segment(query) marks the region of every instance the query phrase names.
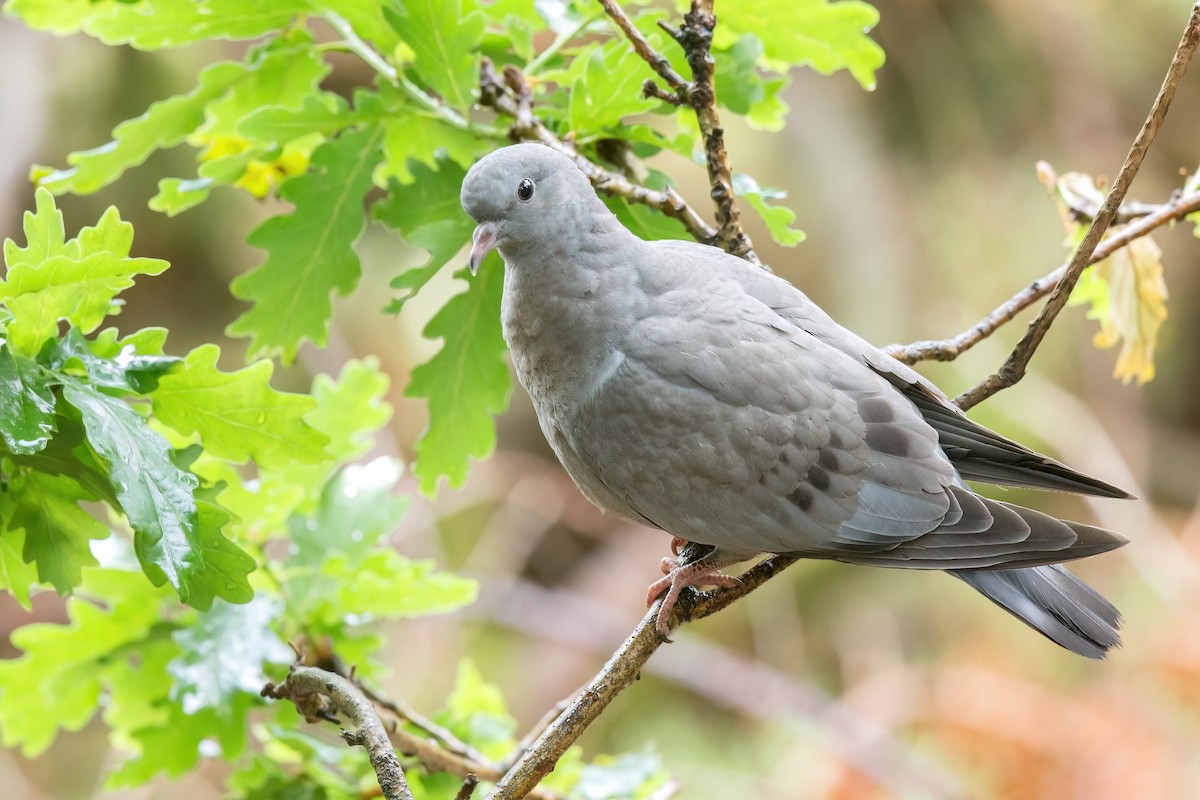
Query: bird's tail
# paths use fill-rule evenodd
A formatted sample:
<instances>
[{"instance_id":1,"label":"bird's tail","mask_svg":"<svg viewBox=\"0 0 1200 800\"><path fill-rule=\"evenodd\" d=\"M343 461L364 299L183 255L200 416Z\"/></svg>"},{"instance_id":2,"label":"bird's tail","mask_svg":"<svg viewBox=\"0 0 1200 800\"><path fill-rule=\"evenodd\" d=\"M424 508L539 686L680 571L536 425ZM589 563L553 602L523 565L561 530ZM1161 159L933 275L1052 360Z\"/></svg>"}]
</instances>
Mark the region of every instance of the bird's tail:
<instances>
[{"instance_id":1,"label":"bird's tail","mask_svg":"<svg viewBox=\"0 0 1200 800\"><path fill-rule=\"evenodd\" d=\"M1056 564L1022 569L1002 569L950 570L950 574L962 580L1045 636L1072 652L1091 658L1102 659L1110 648L1120 644L1118 629L1121 617L1117 609L1098 593L1062 566Z\"/></svg>"}]
</instances>

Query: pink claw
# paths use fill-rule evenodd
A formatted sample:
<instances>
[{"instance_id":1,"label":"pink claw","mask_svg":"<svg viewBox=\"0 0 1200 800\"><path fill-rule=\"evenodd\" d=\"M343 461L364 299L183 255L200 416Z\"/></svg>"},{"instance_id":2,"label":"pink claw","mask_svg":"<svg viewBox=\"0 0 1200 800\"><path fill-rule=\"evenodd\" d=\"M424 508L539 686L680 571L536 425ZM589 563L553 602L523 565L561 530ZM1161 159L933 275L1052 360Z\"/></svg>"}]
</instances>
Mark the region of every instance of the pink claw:
<instances>
[{"instance_id":1,"label":"pink claw","mask_svg":"<svg viewBox=\"0 0 1200 800\"><path fill-rule=\"evenodd\" d=\"M669 641L670 628L669 621L670 614L682 590L687 587L714 586L724 588L730 588L743 585L740 579L720 573L721 568L732 562L725 560L715 563L706 558L693 563L681 566L677 559L664 558L660 564L665 576L651 584L647 593L647 607L651 606L659 596L665 594L656 618L655 627L664 640Z\"/></svg>"}]
</instances>

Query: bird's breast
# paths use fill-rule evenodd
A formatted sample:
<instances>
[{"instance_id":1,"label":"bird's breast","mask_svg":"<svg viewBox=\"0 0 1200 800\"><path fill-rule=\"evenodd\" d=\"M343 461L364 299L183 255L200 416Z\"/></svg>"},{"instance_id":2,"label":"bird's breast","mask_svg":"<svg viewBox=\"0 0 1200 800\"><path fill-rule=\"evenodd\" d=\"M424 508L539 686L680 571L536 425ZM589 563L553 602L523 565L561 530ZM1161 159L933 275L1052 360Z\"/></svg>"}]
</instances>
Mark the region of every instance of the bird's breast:
<instances>
[{"instance_id":1,"label":"bird's breast","mask_svg":"<svg viewBox=\"0 0 1200 800\"><path fill-rule=\"evenodd\" d=\"M530 287L518 276L507 274L501 312L503 333L510 349L518 379L530 394L542 422L562 420L573 409L593 396L623 363L624 355L620 347L620 335L627 310L611 306L606 300L610 295L591 283L584 283L568 292L549 284Z\"/></svg>"}]
</instances>

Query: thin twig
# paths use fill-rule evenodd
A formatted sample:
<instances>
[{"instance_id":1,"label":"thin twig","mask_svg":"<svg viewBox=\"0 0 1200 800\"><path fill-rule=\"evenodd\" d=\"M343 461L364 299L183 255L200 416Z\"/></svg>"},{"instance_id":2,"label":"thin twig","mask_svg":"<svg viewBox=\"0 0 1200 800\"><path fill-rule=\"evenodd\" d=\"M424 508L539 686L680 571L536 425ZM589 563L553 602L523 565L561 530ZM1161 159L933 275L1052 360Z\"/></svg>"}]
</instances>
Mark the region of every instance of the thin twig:
<instances>
[{"instance_id":1,"label":"thin twig","mask_svg":"<svg viewBox=\"0 0 1200 800\"><path fill-rule=\"evenodd\" d=\"M388 800L414 800L382 722L372 704L351 681L339 675L319 668L293 665L286 680L278 685L267 683L260 693L266 697L291 700L307 719L345 720L351 728L340 731L347 744L365 746L384 797Z\"/></svg>"},{"instance_id":2,"label":"thin twig","mask_svg":"<svg viewBox=\"0 0 1200 800\"><path fill-rule=\"evenodd\" d=\"M485 138L502 139L505 132L493 127L476 123L420 88L399 71L357 34L349 22L336 13L328 12L323 15L326 21L342 38L346 48L360 57L368 65L422 109L453 127Z\"/></svg>"},{"instance_id":3,"label":"thin twig","mask_svg":"<svg viewBox=\"0 0 1200 800\"><path fill-rule=\"evenodd\" d=\"M562 714L551 723L534 744L498 782L488 800L518 800L529 795L532 789L553 770L558 760L619 693L636 681L644 664L663 642L655 627L660 601L655 603L623 644ZM798 559L776 555L762 561L741 576L742 586L700 594L688 589L681 596L670 616L671 626L709 616L756 589Z\"/></svg>"},{"instance_id":4,"label":"thin twig","mask_svg":"<svg viewBox=\"0 0 1200 800\"><path fill-rule=\"evenodd\" d=\"M1003 389L1012 386L1022 378L1031 358L1067 301L1083 270L1089 263L1106 230L1115 217L1123 199L1160 127L1200 40L1200 2L1192 6L1189 21L1146 120L1134 141L1111 189L1043 308L1000 369L955 399L956 405L965 410Z\"/></svg>"},{"instance_id":5,"label":"thin twig","mask_svg":"<svg viewBox=\"0 0 1200 800\"><path fill-rule=\"evenodd\" d=\"M761 265L750 239L742 227L732 185L732 169L717 108L711 47L716 20L712 0L692 0L690 11L684 15L684 23L677 29L661 26L682 47L692 75L692 81L686 81L673 69L668 59L652 47L615 0L599 0L605 11L630 42L633 48L667 84L669 91L662 89L649 79L643 84L643 93L649 97L656 97L674 105L687 105L694 110L704 143L707 169L717 225L716 237L706 241L757 265Z\"/></svg>"},{"instance_id":6,"label":"thin twig","mask_svg":"<svg viewBox=\"0 0 1200 800\"><path fill-rule=\"evenodd\" d=\"M427 734L447 750L463 757L482 764L490 764L489 760L475 748L464 742L447 729L437 724L414 709L404 701L382 695L365 686L358 684L364 695L377 706L390 712L402 720L407 721Z\"/></svg>"},{"instance_id":7,"label":"thin twig","mask_svg":"<svg viewBox=\"0 0 1200 800\"><path fill-rule=\"evenodd\" d=\"M455 796L454 800L469 800L479 783L479 777L470 772L465 778L464 782Z\"/></svg>"},{"instance_id":8,"label":"thin twig","mask_svg":"<svg viewBox=\"0 0 1200 800\"><path fill-rule=\"evenodd\" d=\"M629 41L638 55L650 65L659 76L682 98L688 91L690 84L674 70L667 58L655 50L636 27L615 0L599 0L600 4Z\"/></svg>"},{"instance_id":9,"label":"thin twig","mask_svg":"<svg viewBox=\"0 0 1200 800\"><path fill-rule=\"evenodd\" d=\"M519 70L511 66L505 68L505 76L503 80L496 74L493 63L486 57L481 60L480 76L481 92L481 104L513 118L514 122L509 129L510 138L516 141L536 141L547 145L570 158L585 174L598 191L657 209L665 215L679 220L697 241L712 241L717 233L672 187L659 191L633 183L620 175L602 168L578 152L574 146L545 127L537 116L532 113L529 90Z\"/></svg>"},{"instance_id":10,"label":"thin twig","mask_svg":"<svg viewBox=\"0 0 1200 800\"><path fill-rule=\"evenodd\" d=\"M892 344L882 349L891 356L908 364L929 360L952 361L991 335L1021 312L1052 291L1066 273L1069 265L1064 264L1052 272L1038 279L1011 297L970 328L955 336L946 339L917 341L909 344ZM1200 192L1195 192L1172 199L1103 240L1090 257L1089 264L1094 264L1108 257L1118 250L1158 228L1200 211Z\"/></svg>"},{"instance_id":11,"label":"thin twig","mask_svg":"<svg viewBox=\"0 0 1200 800\"><path fill-rule=\"evenodd\" d=\"M473 774L481 780L492 782L499 780L502 774L491 764L477 762L447 750L434 741L415 734L405 729L392 719L384 723L387 734L397 751L408 757L413 757L429 772L444 772L459 776L465 780L467 776ZM541 788L532 788L525 796L538 800L563 800L560 794Z\"/></svg>"},{"instance_id":12,"label":"thin twig","mask_svg":"<svg viewBox=\"0 0 1200 800\"><path fill-rule=\"evenodd\" d=\"M1087 185L1076 186L1073 181L1068 181L1070 174L1060 179L1052 165L1044 160L1037 162L1036 169L1039 180L1048 188L1063 212L1065 223L1089 221L1095 218L1104 200L1103 193L1089 176L1080 176L1081 180L1087 180ZM1130 200L1122 203L1118 210L1113 224L1125 224L1153 213L1159 209L1159 205Z\"/></svg>"}]
</instances>

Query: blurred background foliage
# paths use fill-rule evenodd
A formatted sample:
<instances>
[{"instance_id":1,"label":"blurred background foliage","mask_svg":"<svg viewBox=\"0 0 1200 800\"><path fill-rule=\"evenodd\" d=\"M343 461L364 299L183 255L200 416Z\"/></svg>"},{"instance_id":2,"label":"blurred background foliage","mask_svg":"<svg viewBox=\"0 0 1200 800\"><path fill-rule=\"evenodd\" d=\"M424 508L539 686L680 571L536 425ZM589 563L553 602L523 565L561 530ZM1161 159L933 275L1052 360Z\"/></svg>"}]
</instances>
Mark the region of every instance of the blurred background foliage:
<instances>
[{"instance_id":1,"label":"blurred background foliage","mask_svg":"<svg viewBox=\"0 0 1200 800\"><path fill-rule=\"evenodd\" d=\"M1200 796L1200 515L1196 510L1199 468L1200 248L1183 225L1158 235L1170 296L1153 382L1138 388L1112 379L1115 352L1092 346L1097 327L1080 308L1064 312L1023 382L975 410L980 421L1140 495L1136 504L1008 492L1058 515L1097 521L1132 537L1129 547L1077 567L1125 613L1124 648L1102 663L1086 662L1052 646L960 585L939 576L804 562L733 608L682 631L581 741L587 753L657 751L689 799L933 797L945 792L980 798L1184 798ZM1062 172L1114 175L1178 40L1188 4L1174 0L1145 0L1135 8L1112 0L879 0L880 21L872 34L888 56L869 94L845 71L827 78L799 69L780 96L792 108L786 127L774 134L725 116L734 167L784 190L808 239L793 250L775 246L760 220L746 214L760 256L851 328L880 345L953 334L1065 258L1063 224L1033 165L1043 159ZM456 613L383 624L389 642L379 683L422 710L441 708L465 656L502 692L521 732L593 674L636 621L668 538L603 516L580 497L545 445L526 396L517 390L499 424L497 453L474 467L464 488L414 503L389 540L404 556L436 558L440 566L479 580L480 600ZM2 17L0 34L0 236L18 237L21 211L32 206L29 163L63 164L66 152L93 147L154 100L191 89L202 65L240 55L245 45L208 43L158 54L108 47L85 37L54 38ZM174 268L127 291L122 328L169 324L175 351L220 341L229 367L240 365L246 342L222 332L247 307L230 296L229 282L262 260L244 236L283 205L232 192L170 219L146 208L162 175L190 174L191 152L162 151L96 196L57 198L70 227L93 221L112 203L137 230L136 254L168 260ZM317 373L337 375L348 359L374 355L393 380L387 398L396 411L371 454L408 458L426 422L424 405L403 395L405 378L434 348L418 332L458 286L445 269L399 317L381 314L393 276L426 257L375 225L358 244L364 275L358 292L336 301L328 348L300 347L296 364L276 375L276 386L303 390ZM104 772L117 760L99 718L31 760L12 750L0 755L0 785L21 798L221 796L229 767L215 758L174 784L160 778L136 790L99 791ZM1200 75L1191 74L1131 193L1140 201L1161 202L1196 165ZM950 393L995 368L1024 327L1020 321L952 364L921 367ZM43 591L27 611L0 595L0 629L66 619L63 599ZM668 152L653 161L700 208L708 188L701 167ZM335 67L323 86L342 95L373 78L361 60L330 54Z\"/></svg>"}]
</instances>

